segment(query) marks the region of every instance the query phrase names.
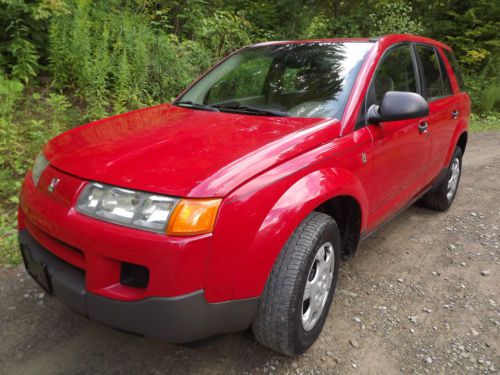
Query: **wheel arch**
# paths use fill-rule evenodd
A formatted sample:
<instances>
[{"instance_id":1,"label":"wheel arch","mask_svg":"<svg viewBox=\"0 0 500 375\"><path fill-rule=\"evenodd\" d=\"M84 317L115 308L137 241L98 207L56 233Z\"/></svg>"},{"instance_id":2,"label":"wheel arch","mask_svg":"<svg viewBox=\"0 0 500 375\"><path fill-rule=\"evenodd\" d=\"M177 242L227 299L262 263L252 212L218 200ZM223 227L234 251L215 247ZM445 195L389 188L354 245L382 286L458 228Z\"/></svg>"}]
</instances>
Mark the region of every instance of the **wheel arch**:
<instances>
[{"instance_id":1,"label":"wheel arch","mask_svg":"<svg viewBox=\"0 0 500 375\"><path fill-rule=\"evenodd\" d=\"M448 166L450 162L454 151L457 146L460 146L462 150L462 154L464 154L466 147L468 139L468 124L466 118L460 120L455 131L449 146L449 148L447 153L445 162L443 167Z\"/></svg>"},{"instance_id":2,"label":"wheel arch","mask_svg":"<svg viewBox=\"0 0 500 375\"><path fill-rule=\"evenodd\" d=\"M462 151L462 154L465 153L468 137L468 133L467 131L463 131L460 135L457 141L456 145L460 147Z\"/></svg>"},{"instance_id":3,"label":"wheel arch","mask_svg":"<svg viewBox=\"0 0 500 375\"><path fill-rule=\"evenodd\" d=\"M360 238L361 230L362 210L358 201L352 195L339 195L324 202L313 211L323 212L334 218L338 226L341 238L341 253L343 259L349 259L355 254Z\"/></svg>"},{"instance_id":4,"label":"wheel arch","mask_svg":"<svg viewBox=\"0 0 500 375\"><path fill-rule=\"evenodd\" d=\"M234 290L232 294L233 299L249 298L260 295L278 256L287 241L299 225L311 212L318 211L326 213L338 221L339 229L344 231L346 236L343 240L344 258L352 255L357 245L362 228L366 226L367 214L367 197L363 186L360 181L353 173L341 168L326 168L309 173L297 180L286 189L268 211L257 230L250 246L245 248L238 268L239 272L235 275L233 280ZM356 214L349 220L344 220L342 214L353 210Z\"/></svg>"}]
</instances>

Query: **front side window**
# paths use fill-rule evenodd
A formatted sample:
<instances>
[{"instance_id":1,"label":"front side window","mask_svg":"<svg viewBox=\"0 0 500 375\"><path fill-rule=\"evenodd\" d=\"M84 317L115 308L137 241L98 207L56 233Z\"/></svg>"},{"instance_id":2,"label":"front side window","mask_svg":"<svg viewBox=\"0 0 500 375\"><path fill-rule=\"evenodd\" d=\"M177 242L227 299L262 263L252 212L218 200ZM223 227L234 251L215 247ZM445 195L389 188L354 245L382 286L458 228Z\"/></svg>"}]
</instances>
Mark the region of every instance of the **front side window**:
<instances>
[{"instance_id":1,"label":"front side window","mask_svg":"<svg viewBox=\"0 0 500 375\"><path fill-rule=\"evenodd\" d=\"M367 95L366 103L368 109L372 104L380 105L382 99L386 92L391 91L417 92L417 80L416 71L412 55L411 45L407 44L395 46L385 54L375 73Z\"/></svg>"},{"instance_id":2,"label":"front side window","mask_svg":"<svg viewBox=\"0 0 500 375\"><path fill-rule=\"evenodd\" d=\"M422 93L424 98L429 101L448 95L445 91L441 74L440 64L434 47L426 45L417 44L416 48L422 68L423 80L423 88Z\"/></svg>"},{"instance_id":3,"label":"front side window","mask_svg":"<svg viewBox=\"0 0 500 375\"><path fill-rule=\"evenodd\" d=\"M386 92L391 91L417 92L417 78L416 67L414 62L412 48L410 44L401 44L389 49L382 58L375 72L366 96L359 113L355 126L355 130L359 129L366 125L366 113L369 107L373 105L379 105Z\"/></svg>"},{"instance_id":4,"label":"front side window","mask_svg":"<svg viewBox=\"0 0 500 375\"><path fill-rule=\"evenodd\" d=\"M296 44L264 45L247 48L231 56L198 81L181 97L174 104L199 109L210 107L223 111L253 114L271 114L298 117L341 118L351 89L366 55L373 46L372 42L316 42Z\"/></svg>"}]
</instances>

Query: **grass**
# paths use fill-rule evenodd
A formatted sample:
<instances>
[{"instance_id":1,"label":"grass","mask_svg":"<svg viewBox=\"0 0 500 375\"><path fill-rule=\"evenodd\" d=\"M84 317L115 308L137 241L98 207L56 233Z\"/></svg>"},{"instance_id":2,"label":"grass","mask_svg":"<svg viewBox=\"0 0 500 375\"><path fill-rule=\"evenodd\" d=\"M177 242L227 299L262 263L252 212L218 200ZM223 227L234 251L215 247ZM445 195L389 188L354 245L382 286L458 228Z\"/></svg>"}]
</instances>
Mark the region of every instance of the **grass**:
<instances>
[{"instance_id":1,"label":"grass","mask_svg":"<svg viewBox=\"0 0 500 375\"><path fill-rule=\"evenodd\" d=\"M14 202L9 202L3 205L0 205L0 266L9 267L13 267L21 263L22 259L17 244L17 228L16 211ZM471 132L500 131L500 114L490 114L486 116L471 115L470 129Z\"/></svg>"},{"instance_id":2,"label":"grass","mask_svg":"<svg viewBox=\"0 0 500 375\"><path fill-rule=\"evenodd\" d=\"M471 132L497 131L500 131L500 113L489 114L485 116L480 116L472 114L470 123L469 128Z\"/></svg>"},{"instance_id":3,"label":"grass","mask_svg":"<svg viewBox=\"0 0 500 375\"><path fill-rule=\"evenodd\" d=\"M22 260L21 255L18 249L17 238L17 221L15 212L6 212L0 214L0 266L13 267L19 264Z\"/></svg>"}]
</instances>

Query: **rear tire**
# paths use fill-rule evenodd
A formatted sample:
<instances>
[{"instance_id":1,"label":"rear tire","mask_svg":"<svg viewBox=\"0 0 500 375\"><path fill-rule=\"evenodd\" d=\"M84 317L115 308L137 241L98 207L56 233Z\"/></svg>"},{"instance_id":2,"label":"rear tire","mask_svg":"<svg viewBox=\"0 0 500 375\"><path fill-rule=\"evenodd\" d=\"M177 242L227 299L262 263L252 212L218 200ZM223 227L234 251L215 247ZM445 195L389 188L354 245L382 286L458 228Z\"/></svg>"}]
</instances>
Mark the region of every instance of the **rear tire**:
<instances>
[{"instance_id":1,"label":"rear tire","mask_svg":"<svg viewBox=\"0 0 500 375\"><path fill-rule=\"evenodd\" d=\"M263 345L277 352L291 356L295 356L304 352L312 345L320 334L328 314L338 277L341 251L340 234L335 219L323 213L313 212L299 226L287 242L278 257L274 265L261 297L256 315L252 324L252 328L255 338Z\"/></svg>"},{"instance_id":2,"label":"rear tire","mask_svg":"<svg viewBox=\"0 0 500 375\"><path fill-rule=\"evenodd\" d=\"M446 211L452 204L455 198L458 189L462 168L462 152L461 148L457 146L451 159L446 176L437 186L425 194L420 201L420 204L428 208L440 211Z\"/></svg>"}]
</instances>

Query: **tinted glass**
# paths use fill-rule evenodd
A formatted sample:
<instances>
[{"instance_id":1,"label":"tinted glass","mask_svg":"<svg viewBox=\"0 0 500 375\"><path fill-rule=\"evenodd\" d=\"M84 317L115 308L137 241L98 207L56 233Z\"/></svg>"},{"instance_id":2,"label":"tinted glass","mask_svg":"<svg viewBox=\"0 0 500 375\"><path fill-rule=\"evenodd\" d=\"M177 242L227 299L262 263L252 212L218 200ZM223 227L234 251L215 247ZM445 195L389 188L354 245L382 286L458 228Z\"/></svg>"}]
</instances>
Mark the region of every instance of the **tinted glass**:
<instances>
[{"instance_id":1,"label":"tinted glass","mask_svg":"<svg viewBox=\"0 0 500 375\"><path fill-rule=\"evenodd\" d=\"M268 56L260 56L253 59L243 62L238 68L231 71L214 84L211 88L206 101L213 102L217 102L229 99L237 99L261 95L263 91L266 77L272 62L272 58Z\"/></svg>"},{"instance_id":2,"label":"tinted glass","mask_svg":"<svg viewBox=\"0 0 500 375\"><path fill-rule=\"evenodd\" d=\"M418 53L421 63L423 72L423 95L425 99L430 100L444 96L443 85L440 71L439 62L436 55L434 47L423 45L416 45L416 49Z\"/></svg>"},{"instance_id":3,"label":"tinted glass","mask_svg":"<svg viewBox=\"0 0 500 375\"><path fill-rule=\"evenodd\" d=\"M276 111L295 117L324 117L341 118L351 89L366 55L374 44L369 42L347 43L312 43L256 46L247 48L233 55L212 70L181 97L179 101L189 102L213 106L223 111L234 112L244 111L243 106Z\"/></svg>"},{"instance_id":4,"label":"tinted glass","mask_svg":"<svg viewBox=\"0 0 500 375\"><path fill-rule=\"evenodd\" d=\"M440 54L438 52L437 55L439 62L443 85L443 93L446 97L446 95L450 95L452 94L452 90L450 81L448 73L444 62Z\"/></svg>"},{"instance_id":5,"label":"tinted glass","mask_svg":"<svg viewBox=\"0 0 500 375\"><path fill-rule=\"evenodd\" d=\"M462 76L461 69L455 56L453 52L445 49L443 49L448 61L452 68L454 72L459 87L461 91L465 90L463 78Z\"/></svg>"},{"instance_id":6,"label":"tinted glass","mask_svg":"<svg viewBox=\"0 0 500 375\"><path fill-rule=\"evenodd\" d=\"M388 91L417 92L417 83L415 68L413 61L411 46L406 44L392 48L385 56L376 71L371 85L368 91L366 108L368 108L373 104L379 105L384 95Z\"/></svg>"}]
</instances>

